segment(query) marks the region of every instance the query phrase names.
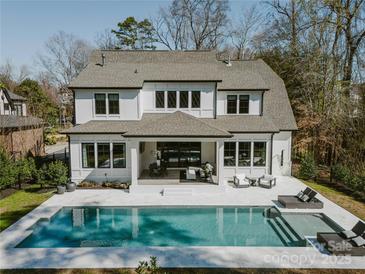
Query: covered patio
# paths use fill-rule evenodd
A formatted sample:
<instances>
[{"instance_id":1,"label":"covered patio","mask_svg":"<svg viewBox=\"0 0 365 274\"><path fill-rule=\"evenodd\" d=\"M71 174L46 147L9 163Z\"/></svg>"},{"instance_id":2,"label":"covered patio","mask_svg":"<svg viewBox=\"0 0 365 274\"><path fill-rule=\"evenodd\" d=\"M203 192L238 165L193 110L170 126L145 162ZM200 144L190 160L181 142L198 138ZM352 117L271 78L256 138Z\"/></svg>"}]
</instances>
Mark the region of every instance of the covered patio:
<instances>
[{"instance_id":1,"label":"covered patio","mask_svg":"<svg viewBox=\"0 0 365 274\"><path fill-rule=\"evenodd\" d=\"M182 185L209 184L215 186L223 186L224 182L223 174L224 154L224 140L233 136L228 132L214 127L192 116L179 111L152 120L144 126L133 129L124 134L130 144L131 174L131 191L139 186L152 185ZM201 176L206 174L207 162L211 167L211 171L209 176Z\"/></svg>"}]
</instances>

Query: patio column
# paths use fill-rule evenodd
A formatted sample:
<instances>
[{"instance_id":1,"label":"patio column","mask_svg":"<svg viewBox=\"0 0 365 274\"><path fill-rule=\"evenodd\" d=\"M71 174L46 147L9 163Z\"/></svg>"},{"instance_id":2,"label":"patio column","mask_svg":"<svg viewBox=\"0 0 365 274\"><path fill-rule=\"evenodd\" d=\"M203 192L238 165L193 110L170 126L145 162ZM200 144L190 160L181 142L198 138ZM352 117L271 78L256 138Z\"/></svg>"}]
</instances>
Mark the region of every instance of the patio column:
<instances>
[{"instance_id":1,"label":"patio column","mask_svg":"<svg viewBox=\"0 0 365 274\"><path fill-rule=\"evenodd\" d=\"M132 187L135 186L137 186L138 182L138 167L139 163L138 158L138 152L139 154L138 148L139 142L133 141L131 142L130 143L130 150L131 168L131 183Z\"/></svg>"},{"instance_id":2,"label":"patio column","mask_svg":"<svg viewBox=\"0 0 365 274\"><path fill-rule=\"evenodd\" d=\"M220 140L221 141L217 141L217 149L216 147L217 153L217 164L218 182L219 186L223 187L225 186L224 177L224 141Z\"/></svg>"}]
</instances>

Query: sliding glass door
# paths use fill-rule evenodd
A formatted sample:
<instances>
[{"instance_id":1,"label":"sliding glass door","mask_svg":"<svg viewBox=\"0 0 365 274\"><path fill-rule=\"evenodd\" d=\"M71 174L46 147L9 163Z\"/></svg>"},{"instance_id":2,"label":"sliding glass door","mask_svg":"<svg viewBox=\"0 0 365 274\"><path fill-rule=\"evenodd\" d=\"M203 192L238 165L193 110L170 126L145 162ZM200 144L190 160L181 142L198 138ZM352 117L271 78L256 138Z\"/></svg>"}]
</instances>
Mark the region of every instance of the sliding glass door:
<instances>
[{"instance_id":1,"label":"sliding glass door","mask_svg":"<svg viewBox=\"0 0 365 274\"><path fill-rule=\"evenodd\" d=\"M176 167L201 166L201 142L157 142L157 148L161 153L161 157L163 161L167 164L167 167Z\"/></svg>"}]
</instances>

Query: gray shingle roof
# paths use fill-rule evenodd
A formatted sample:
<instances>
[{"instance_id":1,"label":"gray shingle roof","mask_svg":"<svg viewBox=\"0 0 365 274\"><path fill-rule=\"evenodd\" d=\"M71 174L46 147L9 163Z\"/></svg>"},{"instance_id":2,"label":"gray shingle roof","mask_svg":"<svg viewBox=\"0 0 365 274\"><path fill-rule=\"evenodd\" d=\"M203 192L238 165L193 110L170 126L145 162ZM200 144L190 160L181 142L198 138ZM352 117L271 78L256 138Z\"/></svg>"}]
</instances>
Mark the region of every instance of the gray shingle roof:
<instances>
[{"instance_id":1,"label":"gray shingle roof","mask_svg":"<svg viewBox=\"0 0 365 274\"><path fill-rule=\"evenodd\" d=\"M142 88L144 81L209 81L222 82L221 88L246 89L258 89L265 90L270 88L257 72L246 70L244 73L235 67L227 67L224 62L217 60L215 51L94 51L91 56L89 64L70 85L71 88ZM105 56L105 65L101 67L101 56L102 52Z\"/></svg>"},{"instance_id":2,"label":"gray shingle roof","mask_svg":"<svg viewBox=\"0 0 365 274\"><path fill-rule=\"evenodd\" d=\"M263 115L265 119L273 121L275 129L284 130L297 130L297 127L284 83L280 77L262 60L231 61L231 67L222 61L217 60L215 51L103 51L97 50L92 53L89 64L70 85L71 88L142 88L144 81L216 81L218 90L265 90L263 104ZM105 54L105 65L100 67L101 53ZM237 127L241 126L239 122L235 122ZM245 118L239 116L243 123Z\"/></svg>"},{"instance_id":3,"label":"gray shingle roof","mask_svg":"<svg viewBox=\"0 0 365 274\"><path fill-rule=\"evenodd\" d=\"M279 130L268 116L248 115L225 115L223 116L219 116L215 119L208 118L200 119L205 121L209 124L218 128L220 128L232 133L251 132L278 132Z\"/></svg>"},{"instance_id":4,"label":"gray shingle roof","mask_svg":"<svg viewBox=\"0 0 365 274\"><path fill-rule=\"evenodd\" d=\"M215 127L198 118L182 112L178 111L170 114L152 114L148 115L142 121L141 125L133 128L123 135L129 137L154 137L158 136L171 137L178 137L182 136L187 137L231 137L232 135L226 131Z\"/></svg>"},{"instance_id":5,"label":"gray shingle roof","mask_svg":"<svg viewBox=\"0 0 365 274\"><path fill-rule=\"evenodd\" d=\"M44 124L42 119L36 117L30 116L26 116L6 115L0 115L0 128L15 128L30 127L35 126L37 127Z\"/></svg>"},{"instance_id":6,"label":"gray shingle roof","mask_svg":"<svg viewBox=\"0 0 365 274\"><path fill-rule=\"evenodd\" d=\"M189 137L232 137L231 133L235 133L256 132L254 133L279 132L278 128L274 125L269 117L248 115L232 115L218 116L217 119L205 118L197 118L182 112L178 111L170 114L144 114L140 121L90 121L84 124L78 125L62 132L66 134L89 134L93 133L100 134L122 134L126 137L154 137L158 136L167 137L182 136Z\"/></svg>"}]
</instances>

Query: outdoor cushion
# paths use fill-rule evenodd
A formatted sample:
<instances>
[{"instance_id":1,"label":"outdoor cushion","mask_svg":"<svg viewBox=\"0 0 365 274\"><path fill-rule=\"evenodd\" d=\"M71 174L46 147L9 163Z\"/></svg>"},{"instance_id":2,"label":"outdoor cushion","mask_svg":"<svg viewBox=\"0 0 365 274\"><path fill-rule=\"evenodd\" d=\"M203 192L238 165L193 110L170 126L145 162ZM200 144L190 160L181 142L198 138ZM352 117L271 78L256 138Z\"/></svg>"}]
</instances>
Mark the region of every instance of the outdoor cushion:
<instances>
[{"instance_id":1,"label":"outdoor cushion","mask_svg":"<svg viewBox=\"0 0 365 274\"><path fill-rule=\"evenodd\" d=\"M365 245L365 239L360 236L358 236L356 237L351 240L354 244L355 246L360 247Z\"/></svg>"},{"instance_id":2,"label":"outdoor cushion","mask_svg":"<svg viewBox=\"0 0 365 274\"><path fill-rule=\"evenodd\" d=\"M355 233L351 230L345 230L347 231L343 231L339 234L342 234L340 235L347 239L353 238L357 236L356 233Z\"/></svg>"},{"instance_id":3,"label":"outdoor cushion","mask_svg":"<svg viewBox=\"0 0 365 274\"><path fill-rule=\"evenodd\" d=\"M241 180L245 180L246 176L246 175L242 173L243 174L236 174L236 178L240 180L241 182Z\"/></svg>"},{"instance_id":4,"label":"outdoor cushion","mask_svg":"<svg viewBox=\"0 0 365 274\"><path fill-rule=\"evenodd\" d=\"M309 196L305 194L303 195L301 195L303 196L299 198L301 201L306 202L309 200Z\"/></svg>"},{"instance_id":5,"label":"outdoor cushion","mask_svg":"<svg viewBox=\"0 0 365 274\"><path fill-rule=\"evenodd\" d=\"M300 191L295 197L299 198L299 199L304 195L303 191Z\"/></svg>"}]
</instances>

